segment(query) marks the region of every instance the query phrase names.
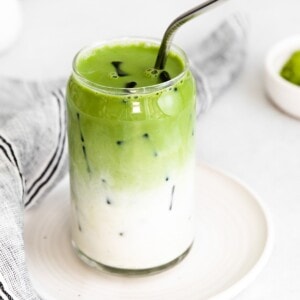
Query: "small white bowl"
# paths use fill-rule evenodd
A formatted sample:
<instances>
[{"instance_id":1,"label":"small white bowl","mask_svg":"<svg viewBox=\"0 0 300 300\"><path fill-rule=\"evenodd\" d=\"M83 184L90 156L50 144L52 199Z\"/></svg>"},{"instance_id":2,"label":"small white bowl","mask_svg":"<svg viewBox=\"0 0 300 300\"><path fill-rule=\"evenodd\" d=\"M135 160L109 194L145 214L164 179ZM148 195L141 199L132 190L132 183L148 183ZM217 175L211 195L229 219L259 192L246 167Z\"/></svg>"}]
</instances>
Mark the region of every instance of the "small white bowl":
<instances>
[{"instance_id":1,"label":"small white bowl","mask_svg":"<svg viewBox=\"0 0 300 300\"><path fill-rule=\"evenodd\" d=\"M292 83L281 77L280 73L281 69L295 51L300 50L300 36L294 36L280 42L271 48L266 57L265 66L265 82L266 90L268 95L278 108L282 109L285 112L297 118L300 118L300 87Z\"/></svg>"}]
</instances>

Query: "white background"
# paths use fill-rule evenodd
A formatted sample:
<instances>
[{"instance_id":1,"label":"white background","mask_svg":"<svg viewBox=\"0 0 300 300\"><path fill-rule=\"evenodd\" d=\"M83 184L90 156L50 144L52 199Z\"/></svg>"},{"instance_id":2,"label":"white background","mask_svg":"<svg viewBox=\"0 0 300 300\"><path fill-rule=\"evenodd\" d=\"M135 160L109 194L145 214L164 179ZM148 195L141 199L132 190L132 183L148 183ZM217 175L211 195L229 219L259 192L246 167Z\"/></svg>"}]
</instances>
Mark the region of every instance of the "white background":
<instances>
[{"instance_id":1,"label":"white background","mask_svg":"<svg viewBox=\"0 0 300 300\"><path fill-rule=\"evenodd\" d=\"M188 52L196 41L202 39L216 24L233 11L243 11L249 16L249 50L245 68L242 74L229 91L216 101L213 106L198 122L197 142L199 159L237 176L255 191L262 199L269 209L273 220L275 233L275 245L272 256L267 266L255 282L235 299L240 300L286 300L300 299L300 122L285 115L276 109L269 101L265 95L263 84L263 64L267 50L276 42L286 37L300 33L300 0L229 0L225 5L185 25L176 35L175 42ZM190 0L179 1L169 0L153 0L149 1L125 0L22 0L23 18L22 34L16 44L8 51L0 56L0 75L4 76L31 79L51 79L67 77L71 70L71 61L74 55L81 47L96 41L121 36L138 36L161 37L169 22L182 12L196 5L202 1Z\"/></svg>"}]
</instances>

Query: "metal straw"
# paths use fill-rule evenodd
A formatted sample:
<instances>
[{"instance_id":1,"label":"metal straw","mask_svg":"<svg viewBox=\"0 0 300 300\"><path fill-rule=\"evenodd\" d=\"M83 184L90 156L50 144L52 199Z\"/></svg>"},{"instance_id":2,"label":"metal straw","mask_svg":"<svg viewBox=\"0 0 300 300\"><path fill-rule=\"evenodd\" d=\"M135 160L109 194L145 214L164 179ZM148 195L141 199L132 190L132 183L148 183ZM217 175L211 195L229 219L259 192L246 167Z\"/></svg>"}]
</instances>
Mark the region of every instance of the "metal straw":
<instances>
[{"instance_id":1,"label":"metal straw","mask_svg":"<svg viewBox=\"0 0 300 300\"><path fill-rule=\"evenodd\" d=\"M159 50L155 64L155 69L159 70L164 69L164 68L166 61L167 56L173 36L177 29L188 21L196 17L201 13L203 13L207 11L211 8L218 4L228 0L209 0L187 11L176 18L168 27L164 34L162 42L160 46Z\"/></svg>"}]
</instances>

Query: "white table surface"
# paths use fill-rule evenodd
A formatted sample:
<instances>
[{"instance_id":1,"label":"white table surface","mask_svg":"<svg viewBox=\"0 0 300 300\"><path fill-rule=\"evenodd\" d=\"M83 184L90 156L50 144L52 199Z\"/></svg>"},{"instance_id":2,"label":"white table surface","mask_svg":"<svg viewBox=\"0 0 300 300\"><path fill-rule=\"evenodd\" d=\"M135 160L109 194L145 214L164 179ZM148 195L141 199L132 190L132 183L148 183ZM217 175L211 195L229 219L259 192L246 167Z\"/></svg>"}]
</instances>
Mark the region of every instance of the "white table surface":
<instances>
[{"instance_id":1,"label":"white table surface","mask_svg":"<svg viewBox=\"0 0 300 300\"><path fill-rule=\"evenodd\" d=\"M231 0L222 7L185 25L176 35L175 42L188 51L197 39L202 39L208 31L224 17L234 11L241 10L248 14L250 23L249 53L245 68L242 74L229 91L224 94L198 122L197 142L198 146L197 155L199 159L224 170L238 177L254 190L268 207L273 220L275 235L275 246L269 263L257 279L241 294L235 299L240 300L286 300L300 299L300 121L291 118L278 111L268 100L263 89L263 63L266 52L271 45L286 37L299 33L300 23L300 0ZM44 79L66 77L70 74L72 58L79 48L95 41L121 36L138 36L161 37L164 30L171 20L185 10L201 2L194 0L177 1L171 0L153 0L149 1L125 0L22 0L24 19L22 35L15 45L5 54L0 55L0 76L16 77L30 79Z\"/></svg>"}]
</instances>

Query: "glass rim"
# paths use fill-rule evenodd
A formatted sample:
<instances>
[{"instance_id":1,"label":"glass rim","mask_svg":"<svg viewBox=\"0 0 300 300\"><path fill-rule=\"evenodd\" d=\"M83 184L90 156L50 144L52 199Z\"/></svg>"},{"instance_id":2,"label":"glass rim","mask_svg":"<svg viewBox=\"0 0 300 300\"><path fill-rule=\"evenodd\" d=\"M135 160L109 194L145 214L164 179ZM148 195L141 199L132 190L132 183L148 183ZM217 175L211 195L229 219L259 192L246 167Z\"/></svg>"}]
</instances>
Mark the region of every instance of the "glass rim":
<instances>
[{"instance_id":1,"label":"glass rim","mask_svg":"<svg viewBox=\"0 0 300 300\"><path fill-rule=\"evenodd\" d=\"M182 60L184 67L182 71L176 76L168 81L144 87L130 88L116 87L112 87L94 82L84 77L77 69L77 62L80 56L84 53L92 50L99 47L107 45L111 45L119 43L131 43L146 42L153 45L160 45L161 40L156 38L138 37L124 37L109 39L94 43L91 44L82 48L78 51L73 59L72 64L73 76L82 83L87 86L93 89L98 91L116 95L145 94L156 92L167 88L172 86L183 78L190 68L189 60L186 54L180 47L173 43L172 43L169 50L175 52Z\"/></svg>"}]
</instances>

